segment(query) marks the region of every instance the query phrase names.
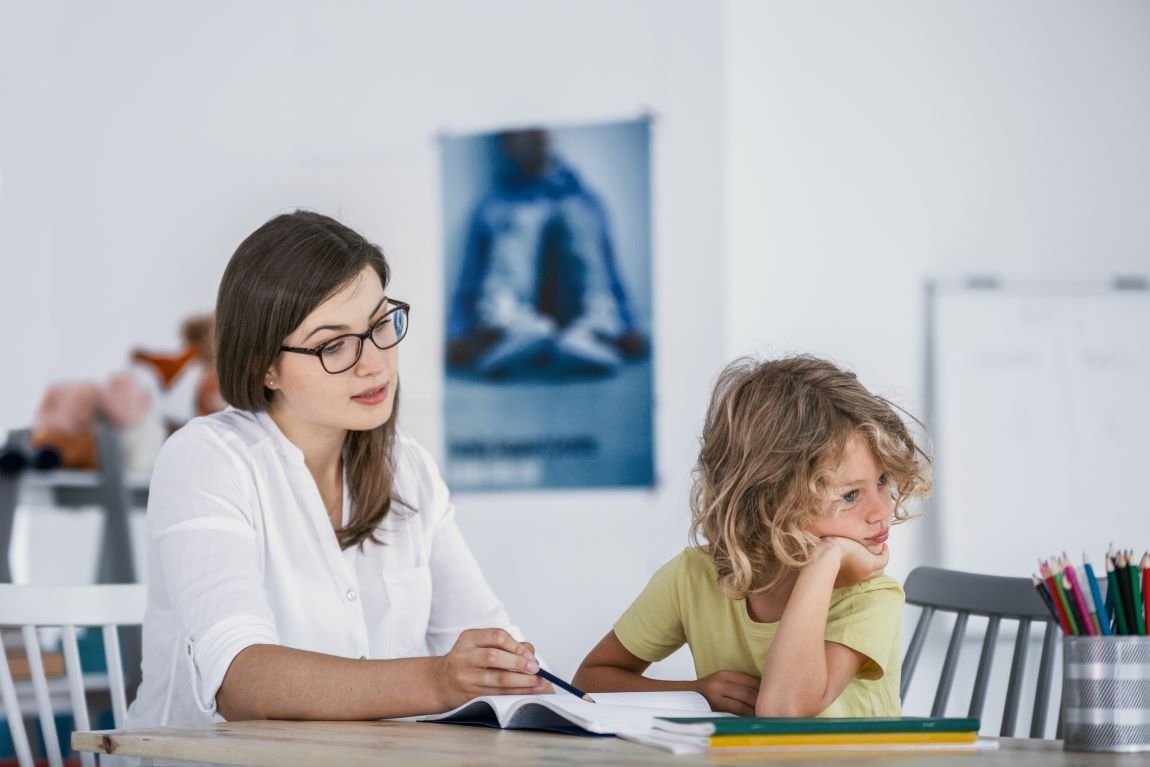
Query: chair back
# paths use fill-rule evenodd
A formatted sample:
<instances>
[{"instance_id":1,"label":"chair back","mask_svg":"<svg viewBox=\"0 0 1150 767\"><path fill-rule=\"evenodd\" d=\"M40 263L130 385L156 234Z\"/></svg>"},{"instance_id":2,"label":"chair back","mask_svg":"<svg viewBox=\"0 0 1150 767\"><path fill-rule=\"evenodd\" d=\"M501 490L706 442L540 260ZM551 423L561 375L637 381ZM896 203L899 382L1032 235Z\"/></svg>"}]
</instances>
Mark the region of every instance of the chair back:
<instances>
[{"instance_id":1,"label":"chair back","mask_svg":"<svg viewBox=\"0 0 1150 767\"><path fill-rule=\"evenodd\" d=\"M1015 640L1000 735L1012 738L1015 734L1032 623L1045 627L1029 737L1043 738L1050 695L1055 650L1060 629L1051 617L1030 579L977 574L921 566L911 572L904 585L907 603L923 608L903 662L900 694L904 701L934 615L940 611L956 615L930 716L944 716L969 618L973 615L987 617L987 624L967 716L982 717L1000 626L1003 621L1017 621L1018 628Z\"/></svg>"},{"instance_id":2,"label":"chair back","mask_svg":"<svg viewBox=\"0 0 1150 767\"><path fill-rule=\"evenodd\" d=\"M119 638L117 626L141 626L146 602L146 588L143 584L91 585L67 587L0 584L0 627L19 628L28 660L30 680L43 735L46 754L50 767L60 767L63 763L55 722L55 713L45 670L38 628L57 627L61 632L67 690L77 731L91 729L85 686L110 692L115 727L122 727L125 721L127 704ZM33 767L33 760L16 685L5 653L0 650L0 692L20 767ZM106 686L102 677L85 676L81 668L77 632L77 627L99 627L102 632L107 672ZM95 767L94 754L80 753L83 767Z\"/></svg>"}]
</instances>

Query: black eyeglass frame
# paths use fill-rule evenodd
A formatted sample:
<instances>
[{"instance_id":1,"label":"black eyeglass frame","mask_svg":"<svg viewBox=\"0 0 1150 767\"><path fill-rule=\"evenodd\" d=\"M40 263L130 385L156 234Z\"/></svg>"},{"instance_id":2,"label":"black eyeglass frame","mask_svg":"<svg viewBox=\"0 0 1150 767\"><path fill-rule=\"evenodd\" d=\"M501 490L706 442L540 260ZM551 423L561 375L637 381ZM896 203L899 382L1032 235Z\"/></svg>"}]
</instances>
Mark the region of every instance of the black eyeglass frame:
<instances>
[{"instance_id":1,"label":"black eyeglass frame","mask_svg":"<svg viewBox=\"0 0 1150 767\"><path fill-rule=\"evenodd\" d=\"M281 346L279 351L311 355L316 357L325 371L330 374L337 375L353 368L361 360L364 347L364 342L368 340L380 350L385 350L395 347L406 337L408 325L404 326L404 334L393 343L386 346L380 346L373 337L374 331L388 318L400 311L405 312L405 319L409 322L411 306L406 302L390 299L387 302L394 307L387 312L365 332L342 334L326 341L313 348ZM323 361L322 353L325 348L336 341L345 340L355 338L359 345L355 359L348 367L334 372L327 369Z\"/></svg>"}]
</instances>

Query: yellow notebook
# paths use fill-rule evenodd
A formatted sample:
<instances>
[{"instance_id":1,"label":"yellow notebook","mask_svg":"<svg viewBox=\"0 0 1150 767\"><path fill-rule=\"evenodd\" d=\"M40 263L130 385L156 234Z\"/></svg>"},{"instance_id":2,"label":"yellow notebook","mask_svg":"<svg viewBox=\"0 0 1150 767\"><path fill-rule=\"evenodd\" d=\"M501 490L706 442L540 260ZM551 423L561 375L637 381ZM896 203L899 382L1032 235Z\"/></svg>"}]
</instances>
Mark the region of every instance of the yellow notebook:
<instances>
[{"instance_id":1,"label":"yellow notebook","mask_svg":"<svg viewBox=\"0 0 1150 767\"><path fill-rule=\"evenodd\" d=\"M858 745L901 744L972 744L977 738L977 732L876 732L868 733L776 734L725 735L709 737L709 746L714 749L781 746Z\"/></svg>"}]
</instances>

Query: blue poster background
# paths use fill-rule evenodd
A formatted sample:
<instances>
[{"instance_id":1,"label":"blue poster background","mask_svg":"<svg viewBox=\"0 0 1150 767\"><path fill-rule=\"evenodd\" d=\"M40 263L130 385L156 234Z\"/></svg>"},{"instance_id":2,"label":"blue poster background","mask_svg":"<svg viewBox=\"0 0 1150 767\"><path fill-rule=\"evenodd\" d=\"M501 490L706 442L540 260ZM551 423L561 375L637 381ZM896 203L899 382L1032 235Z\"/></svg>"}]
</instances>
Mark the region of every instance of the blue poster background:
<instances>
[{"instance_id":1,"label":"blue poster background","mask_svg":"<svg viewBox=\"0 0 1150 767\"><path fill-rule=\"evenodd\" d=\"M442 143L444 211L446 338L445 426L447 482L455 490L495 490L652 485L654 472L650 246L650 123L644 119L602 124L528 128L445 138Z\"/></svg>"}]
</instances>

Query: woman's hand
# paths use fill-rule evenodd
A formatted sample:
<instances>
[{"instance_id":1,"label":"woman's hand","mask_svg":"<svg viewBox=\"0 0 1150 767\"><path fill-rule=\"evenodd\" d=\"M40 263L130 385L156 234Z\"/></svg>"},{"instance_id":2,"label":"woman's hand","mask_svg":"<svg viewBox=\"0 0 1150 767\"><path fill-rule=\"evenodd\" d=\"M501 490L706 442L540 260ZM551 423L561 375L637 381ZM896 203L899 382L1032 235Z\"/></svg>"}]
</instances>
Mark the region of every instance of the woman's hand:
<instances>
[{"instance_id":1,"label":"woman's hand","mask_svg":"<svg viewBox=\"0 0 1150 767\"><path fill-rule=\"evenodd\" d=\"M838 573L835 583L835 589L849 586L880 576L889 562L889 548L885 542L873 550L860 542L850 538L834 536L829 536L821 539L819 554L836 553L840 558Z\"/></svg>"},{"instance_id":2,"label":"woman's hand","mask_svg":"<svg viewBox=\"0 0 1150 767\"><path fill-rule=\"evenodd\" d=\"M705 697L712 710L731 713L741 716L749 716L754 715L756 701L759 691L760 678L732 670L721 670L700 678L695 682L694 689Z\"/></svg>"},{"instance_id":3,"label":"woman's hand","mask_svg":"<svg viewBox=\"0 0 1150 767\"><path fill-rule=\"evenodd\" d=\"M502 629L471 629L463 632L450 651L437 659L437 682L444 711L452 709L473 698L484 695L529 694L545 692L548 688L547 682L536 674L539 668L532 644L519 642Z\"/></svg>"}]
</instances>

